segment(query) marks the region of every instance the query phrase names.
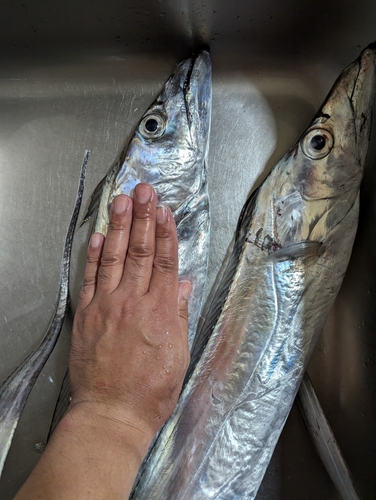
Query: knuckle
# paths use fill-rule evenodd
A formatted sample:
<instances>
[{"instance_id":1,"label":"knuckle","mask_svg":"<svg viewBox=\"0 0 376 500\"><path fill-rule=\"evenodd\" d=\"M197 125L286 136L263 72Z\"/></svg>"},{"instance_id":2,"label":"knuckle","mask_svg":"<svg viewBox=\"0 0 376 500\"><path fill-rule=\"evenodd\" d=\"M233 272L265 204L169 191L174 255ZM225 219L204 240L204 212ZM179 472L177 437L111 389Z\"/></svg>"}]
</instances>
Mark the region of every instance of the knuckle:
<instances>
[{"instance_id":1,"label":"knuckle","mask_svg":"<svg viewBox=\"0 0 376 500\"><path fill-rule=\"evenodd\" d=\"M135 206L134 213L134 219L136 220L143 221L147 221L151 220L152 216L152 215L148 206Z\"/></svg>"},{"instance_id":2,"label":"knuckle","mask_svg":"<svg viewBox=\"0 0 376 500\"><path fill-rule=\"evenodd\" d=\"M136 244L129 247L128 254L128 255L132 260L145 259L151 258L154 257L154 248L149 245L144 243L145 244L139 243L141 244Z\"/></svg>"},{"instance_id":3,"label":"knuckle","mask_svg":"<svg viewBox=\"0 0 376 500\"><path fill-rule=\"evenodd\" d=\"M188 321L188 307L184 306L179 308L179 316L182 320L187 321Z\"/></svg>"},{"instance_id":4,"label":"knuckle","mask_svg":"<svg viewBox=\"0 0 376 500\"><path fill-rule=\"evenodd\" d=\"M158 225L157 226L157 237L163 239L172 240L172 236L171 231L168 227L166 227L160 224Z\"/></svg>"},{"instance_id":5,"label":"knuckle","mask_svg":"<svg viewBox=\"0 0 376 500\"><path fill-rule=\"evenodd\" d=\"M78 299L80 304L85 302L87 297L88 292L89 294L89 289L93 287L94 285L93 283L92 285L83 283L83 284L79 293L79 295Z\"/></svg>"},{"instance_id":6,"label":"knuckle","mask_svg":"<svg viewBox=\"0 0 376 500\"><path fill-rule=\"evenodd\" d=\"M138 283L144 278L143 267L141 266L133 266L133 268L129 271L128 276L129 276L129 280L134 283Z\"/></svg>"},{"instance_id":7,"label":"knuckle","mask_svg":"<svg viewBox=\"0 0 376 500\"><path fill-rule=\"evenodd\" d=\"M117 215L116 216L112 216L112 217L109 223L109 231L114 232L121 232L119 233L125 232L126 228L126 225L125 225L121 216Z\"/></svg>"},{"instance_id":8,"label":"knuckle","mask_svg":"<svg viewBox=\"0 0 376 500\"><path fill-rule=\"evenodd\" d=\"M119 254L106 252L102 256L101 263L101 267L113 267L117 265L121 262L120 256L118 255Z\"/></svg>"},{"instance_id":9,"label":"knuckle","mask_svg":"<svg viewBox=\"0 0 376 500\"><path fill-rule=\"evenodd\" d=\"M108 285L110 282L112 278L112 275L108 268L104 267L102 267L99 269L98 276L98 284L103 285Z\"/></svg>"},{"instance_id":10,"label":"knuckle","mask_svg":"<svg viewBox=\"0 0 376 500\"><path fill-rule=\"evenodd\" d=\"M89 288L95 286L96 282L96 277L94 276L85 276L83 280L82 287L81 291L82 291L86 292L87 288Z\"/></svg>"},{"instance_id":11,"label":"knuckle","mask_svg":"<svg viewBox=\"0 0 376 500\"><path fill-rule=\"evenodd\" d=\"M154 259L154 268L158 271L163 271L161 272L169 271L173 271L178 270L178 267L176 261L169 255L156 255Z\"/></svg>"},{"instance_id":12,"label":"knuckle","mask_svg":"<svg viewBox=\"0 0 376 500\"><path fill-rule=\"evenodd\" d=\"M92 265L97 265L99 261L99 259L98 255L94 255L90 252L88 252L87 259L87 264Z\"/></svg>"}]
</instances>

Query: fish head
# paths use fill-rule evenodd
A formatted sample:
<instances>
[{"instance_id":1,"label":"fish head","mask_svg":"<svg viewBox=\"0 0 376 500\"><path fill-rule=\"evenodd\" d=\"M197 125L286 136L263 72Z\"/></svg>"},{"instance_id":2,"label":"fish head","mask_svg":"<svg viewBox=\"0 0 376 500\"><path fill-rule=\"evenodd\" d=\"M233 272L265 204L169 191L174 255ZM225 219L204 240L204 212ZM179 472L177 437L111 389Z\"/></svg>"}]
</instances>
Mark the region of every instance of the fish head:
<instances>
[{"instance_id":1,"label":"fish head","mask_svg":"<svg viewBox=\"0 0 376 500\"><path fill-rule=\"evenodd\" d=\"M196 56L189 58L180 63L165 85L161 93L140 120L122 162L122 166L117 176L116 183L123 193L131 195L134 187L138 182L148 182L153 185L158 194L159 200L169 205L173 211L188 197L199 189L205 174L205 163L208 151L208 142L210 130L211 106L211 65L209 53L205 49Z\"/></svg>"},{"instance_id":2,"label":"fish head","mask_svg":"<svg viewBox=\"0 0 376 500\"><path fill-rule=\"evenodd\" d=\"M281 247L305 240L323 242L332 228L341 223L357 201L369 141L373 100L375 84L375 43L366 48L355 62L345 68L336 81L323 104L308 127L271 173L275 209L273 217L277 240Z\"/></svg>"},{"instance_id":3,"label":"fish head","mask_svg":"<svg viewBox=\"0 0 376 500\"><path fill-rule=\"evenodd\" d=\"M295 147L294 154L301 158L301 168L298 175L300 192L305 199L312 200L346 197L353 199L359 188L363 172L370 134L372 106L375 84L375 43L366 48L355 62L350 65L341 73L320 110L316 115L308 128L301 137Z\"/></svg>"}]
</instances>

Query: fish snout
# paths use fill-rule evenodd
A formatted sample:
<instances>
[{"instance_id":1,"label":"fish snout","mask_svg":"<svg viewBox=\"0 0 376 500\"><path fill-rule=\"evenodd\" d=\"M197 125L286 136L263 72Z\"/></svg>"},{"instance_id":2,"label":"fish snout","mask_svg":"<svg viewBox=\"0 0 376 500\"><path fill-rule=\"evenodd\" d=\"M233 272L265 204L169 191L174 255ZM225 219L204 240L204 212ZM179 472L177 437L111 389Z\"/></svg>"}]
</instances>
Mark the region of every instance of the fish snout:
<instances>
[{"instance_id":1,"label":"fish snout","mask_svg":"<svg viewBox=\"0 0 376 500\"><path fill-rule=\"evenodd\" d=\"M354 112L354 118L356 133L356 137L360 155L364 162L366 149L367 150L371 126L371 117L375 90L376 76L376 43L372 43L362 51L358 59L358 74L354 84L351 100Z\"/></svg>"},{"instance_id":2,"label":"fish snout","mask_svg":"<svg viewBox=\"0 0 376 500\"><path fill-rule=\"evenodd\" d=\"M212 91L212 68L210 56L208 50L203 50L194 58L192 67L185 84L184 95L189 125L192 139L197 149L199 155L203 157L207 156L208 140L210 129L211 113Z\"/></svg>"}]
</instances>

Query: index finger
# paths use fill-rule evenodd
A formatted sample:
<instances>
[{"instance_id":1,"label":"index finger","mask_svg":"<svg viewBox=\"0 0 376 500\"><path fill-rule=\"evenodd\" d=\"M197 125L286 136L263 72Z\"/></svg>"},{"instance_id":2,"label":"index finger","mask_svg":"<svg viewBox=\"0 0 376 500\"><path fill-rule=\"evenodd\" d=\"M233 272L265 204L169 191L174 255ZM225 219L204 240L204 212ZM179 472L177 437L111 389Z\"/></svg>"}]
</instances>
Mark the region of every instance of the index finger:
<instances>
[{"instance_id":1,"label":"index finger","mask_svg":"<svg viewBox=\"0 0 376 500\"><path fill-rule=\"evenodd\" d=\"M133 207L133 217L127 256L125 261L122 282L122 286L131 289L133 294L141 296L149 290L150 280L152 272L155 247L155 240L156 194L152 186L146 183L140 183L134 188Z\"/></svg>"}]
</instances>

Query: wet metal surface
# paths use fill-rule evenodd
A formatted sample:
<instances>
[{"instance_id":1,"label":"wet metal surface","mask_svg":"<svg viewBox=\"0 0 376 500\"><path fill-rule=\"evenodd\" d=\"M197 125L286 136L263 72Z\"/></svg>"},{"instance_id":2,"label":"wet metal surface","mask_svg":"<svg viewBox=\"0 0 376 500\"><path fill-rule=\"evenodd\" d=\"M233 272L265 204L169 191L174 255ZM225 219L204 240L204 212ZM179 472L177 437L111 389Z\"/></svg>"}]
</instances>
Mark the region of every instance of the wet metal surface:
<instances>
[{"instance_id":1,"label":"wet metal surface","mask_svg":"<svg viewBox=\"0 0 376 500\"><path fill-rule=\"evenodd\" d=\"M208 176L212 215L211 247L208 292L223 259L245 199L305 127L341 70L358 56L360 50L376 38L376 5L371 2L348 3L336 2L237 2L206 1L197 3L164 1L129 2L66 2L52 6L47 2L3 2L0 23L0 242L0 384L39 343L53 313L64 238L74 200L83 151L90 148L84 208L91 193L130 136L140 117L157 95L176 63L202 42L210 44L213 67L213 107ZM359 228L350 265L337 301L313 355L308 372L364 500L376 497L376 362L376 282L375 218L376 214L376 132L374 126L362 190ZM296 406L288 419L257 500L337 499L337 495L314 450ZM0 499L11 499L39 457L33 445L44 441L66 365L70 326L68 320L57 347L36 383L17 430L0 483ZM76 234L72 257L72 292L74 305L82 276L88 226L83 226Z\"/></svg>"}]
</instances>

